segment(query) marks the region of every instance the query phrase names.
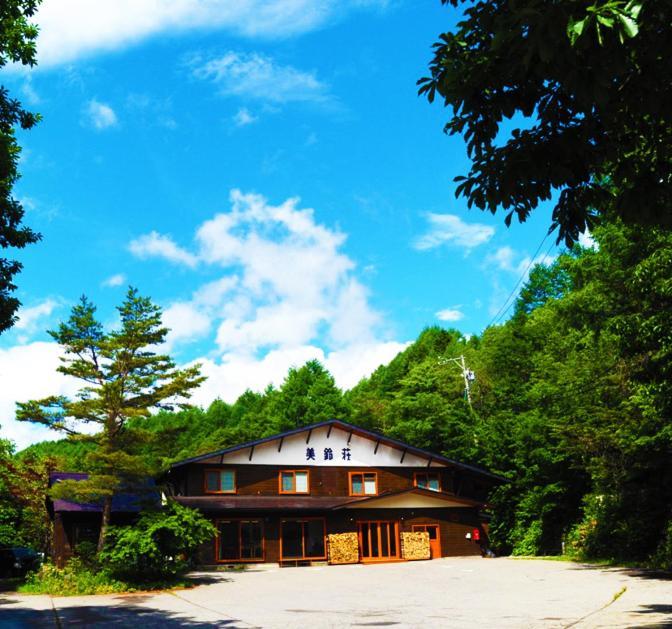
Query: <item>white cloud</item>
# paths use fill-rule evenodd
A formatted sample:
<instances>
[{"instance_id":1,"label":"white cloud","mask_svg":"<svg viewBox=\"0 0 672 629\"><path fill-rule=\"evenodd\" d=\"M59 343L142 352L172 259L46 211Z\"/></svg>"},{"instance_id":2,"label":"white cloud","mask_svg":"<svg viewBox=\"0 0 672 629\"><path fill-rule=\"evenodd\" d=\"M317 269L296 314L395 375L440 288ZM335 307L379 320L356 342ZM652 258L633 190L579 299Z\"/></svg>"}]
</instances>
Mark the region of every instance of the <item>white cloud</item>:
<instances>
[{"instance_id":1,"label":"white cloud","mask_svg":"<svg viewBox=\"0 0 672 629\"><path fill-rule=\"evenodd\" d=\"M117 287L122 285L126 282L126 278L124 274L118 273L120 274L115 274L105 279L101 284L105 287Z\"/></svg>"},{"instance_id":2,"label":"white cloud","mask_svg":"<svg viewBox=\"0 0 672 629\"><path fill-rule=\"evenodd\" d=\"M340 250L346 236L315 222L313 209L298 209L298 199L290 199L277 206L270 205L262 196L233 191L231 195L232 209L203 223L196 231L198 254L188 254L208 265L226 271L219 284L211 284L198 290L193 299L194 307L218 320L216 341L221 353L251 353L277 347L287 348L305 346L321 336L335 348L373 340L381 317L369 307L365 288L353 275L355 264ZM222 293L218 303L217 290ZM154 240L164 237L154 234Z\"/></svg>"},{"instance_id":3,"label":"white cloud","mask_svg":"<svg viewBox=\"0 0 672 629\"><path fill-rule=\"evenodd\" d=\"M161 235L154 230L148 234L143 235L129 243L129 249L132 254L139 258L144 259L152 257L157 257L165 259L178 264L183 264L190 268L194 268L198 261L196 257L180 247L168 236Z\"/></svg>"},{"instance_id":4,"label":"white cloud","mask_svg":"<svg viewBox=\"0 0 672 629\"><path fill-rule=\"evenodd\" d=\"M411 344L394 341L378 342L367 344L353 345L342 350L332 351L325 357L324 364L334 377L337 385L345 390L353 387L363 378L368 376L380 366L388 363L400 352L407 348Z\"/></svg>"},{"instance_id":5,"label":"white cloud","mask_svg":"<svg viewBox=\"0 0 672 629\"><path fill-rule=\"evenodd\" d=\"M386 0L131 0L116 0L109 2L98 0L44 0L37 13L36 20L40 28L38 43L38 70L68 63L99 53L123 49L153 36L197 30L222 30L248 38L283 39L312 31L332 22L347 11L386 6Z\"/></svg>"},{"instance_id":6,"label":"white cloud","mask_svg":"<svg viewBox=\"0 0 672 629\"><path fill-rule=\"evenodd\" d=\"M542 264L547 265L552 264L557 256L547 254L537 255L533 265L531 257L514 251L510 246L505 246L497 249L495 252L488 255L485 260L486 267L493 266L500 270L512 273L520 276L528 272L536 264Z\"/></svg>"},{"instance_id":7,"label":"white cloud","mask_svg":"<svg viewBox=\"0 0 672 629\"><path fill-rule=\"evenodd\" d=\"M492 265L501 270L517 273L517 266L521 263L515 264L514 261L519 255L510 246L505 246L497 249L495 252L488 255L485 261L487 265Z\"/></svg>"},{"instance_id":8,"label":"white cloud","mask_svg":"<svg viewBox=\"0 0 672 629\"><path fill-rule=\"evenodd\" d=\"M231 403L247 389L262 391L270 384L277 386L281 385L290 367L300 367L309 360L316 359L323 363L334 377L337 385L345 390L351 388L363 378L371 374L378 366L389 363L398 353L406 348L409 344L391 341L353 346L346 349L328 352L314 345L305 345L289 348L275 349L258 358L243 354L226 355L219 362L205 357L198 360L202 365L202 372L209 378L193 395L191 402L205 407L218 397Z\"/></svg>"},{"instance_id":9,"label":"white cloud","mask_svg":"<svg viewBox=\"0 0 672 629\"><path fill-rule=\"evenodd\" d=\"M388 362L408 345L389 339L380 314L370 306L367 290L356 275L356 264L343 251L346 235L317 221L314 210L300 207L298 198L273 206L263 197L234 190L230 195L231 208L197 227L192 251L178 246L169 237L153 232L131 242L131 250L140 257L158 257L207 272L211 280L195 286L190 296L166 305L163 322L171 329L166 348L173 352L199 340L202 344L188 356L200 355L204 374L209 378L191 400L205 406L218 396L231 402L248 388L261 391L270 383L280 385L291 366L300 366L310 359L318 359L331 371L340 387L350 388L380 365ZM13 423L14 402L60 392L72 393L56 370L58 351L56 344L34 344L0 352L0 421L6 434L23 445L45 437L48 432Z\"/></svg>"},{"instance_id":10,"label":"white cloud","mask_svg":"<svg viewBox=\"0 0 672 629\"><path fill-rule=\"evenodd\" d=\"M429 231L415 240L414 247L419 250L429 250L445 244L452 244L467 250L477 247L489 241L495 233L495 229L488 225L476 223L466 223L456 215L446 214L428 213Z\"/></svg>"},{"instance_id":11,"label":"white cloud","mask_svg":"<svg viewBox=\"0 0 672 629\"><path fill-rule=\"evenodd\" d=\"M449 322L455 322L460 320L464 318L464 313L457 307L453 307L455 308L450 308L441 310L436 313L436 316L439 320Z\"/></svg>"},{"instance_id":12,"label":"white cloud","mask_svg":"<svg viewBox=\"0 0 672 629\"><path fill-rule=\"evenodd\" d=\"M527 281L530 272L536 264L551 265L558 256L547 253L536 256L534 260L528 255L516 251L508 246L502 246L486 257L482 268L493 278L493 292L489 302L488 311L491 316L498 315L503 307L507 313L513 298L510 291L519 288ZM509 275L508 279L503 278L501 273L492 274L492 270L501 271ZM516 278L516 285L512 284L512 277Z\"/></svg>"},{"instance_id":13,"label":"white cloud","mask_svg":"<svg viewBox=\"0 0 672 629\"><path fill-rule=\"evenodd\" d=\"M204 80L209 80L216 84L221 94L227 96L235 96L273 103L302 102L326 102L330 99L326 84L317 79L314 73L301 70L289 65L280 64L270 57L257 53L247 53L228 51L224 55L207 60L196 57L189 62L194 77Z\"/></svg>"},{"instance_id":14,"label":"white cloud","mask_svg":"<svg viewBox=\"0 0 672 629\"><path fill-rule=\"evenodd\" d=\"M313 210L299 208L299 199L290 199L279 205L270 205L264 197L235 190L231 193L231 209L204 222L195 231L195 252L180 249L168 238L155 232L132 241L131 249L136 255L159 256L173 260L182 259L192 267L198 264L221 272L220 278L196 289L189 301L181 300L167 307L168 326L172 328L171 343L177 345L206 337L212 331L219 356L256 356L276 350L288 351L317 344L327 351L338 351L359 346L375 346L380 340L382 321L380 315L370 306L366 288L354 274L355 264L342 250L346 235L317 222Z\"/></svg>"},{"instance_id":15,"label":"white cloud","mask_svg":"<svg viewBox=\"0 0 672 629\"><path fill-rule=\"evenodd\" d=\"M58 301L50 298L34 306L28 307L21 307L18 313L18 319L12 328L27 335L34 332L41 326L47 325L42 321L49 317L56 308L60 305Z\"/></svg>"},{"instance_id":16,"label":"white cloud","mask_svg":"<svg viewBox=\"0 0 672 629\"><path fill-rule=\"evenodd\" d=\"M241 107L233 117L233 121L236 126L241 127L249 125L257 121L258 117L253 115L246 107Z\"/></svg>"},{"instance_id":17,"label":"white cloud","mask_svg":"<svg viewBox=\"0 0 672 629\"><path fill-rule=\"evenodd\" d=\"M73 395L77 389L77 382L55 371L59 365L60 348L57 344L49 342L35 342L27 345L22 345L0 350L0 415L0 421L2 437L14 441L19 449L37 441L63 437L45 427L28 423L15 421L15 402L37 399L51 395Z\"/></svg>"},{"instance_id":18,"label":"white cloud","mask_svg":"<svg viewBox=\"0 0 672 629\"><path fill-rule=\"evenodd\" d=\"M163 315L162 320L165 326L170 329L166 339L166 344L165 351L171 351L174 345L181 341L195 341L207 335L211 328L211 321L209 317L192 304L185 302L176 302L163 311Z\"/></svg>"},{"instance_id":19,"label":"white cloud","mask_svg":"<svg viewBox=\"0 0 672 629\"><path fill-rule=\"evenodd\" d=\"M586 248L596 249L600 248L597 243L592 236L590 232L587 230L580 234L578 240L579 245Z\"/></svg>"},{"instance_id":20,"label":"white cloud","mask_svg":"<svg viewBox=\"0 0 672 629\"><path fill-rule=\"evenodd\" d=\"M41 99L39 95L35 89L33 85L32 78L30 75L27 75L20 88L23 95L27 102L31 105L37 105L41 103Z\"/></svg>"},{"instance_id":21,"label":"white cloud","mask_svg":"<svg viewBox=\"0 0 672 629\"><path fill-rule=\"evenodd\" d=\"M101 130L116 126L118 122L117 116L114 110L107 104L91 99L86 105L84 111L86 122L98 130Z\"/></svg>"}]
</instances>

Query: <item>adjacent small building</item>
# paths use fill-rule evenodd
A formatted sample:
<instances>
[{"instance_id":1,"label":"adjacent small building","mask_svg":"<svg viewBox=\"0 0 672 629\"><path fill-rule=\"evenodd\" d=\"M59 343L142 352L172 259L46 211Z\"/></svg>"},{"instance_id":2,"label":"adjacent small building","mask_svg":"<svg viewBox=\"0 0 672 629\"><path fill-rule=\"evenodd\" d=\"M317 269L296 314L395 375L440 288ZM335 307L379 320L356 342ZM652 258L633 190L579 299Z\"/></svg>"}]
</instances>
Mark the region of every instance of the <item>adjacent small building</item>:
<instances>
[{"instance_id":1,"label":"adjacent small building","mask_svg":"<svg viewBox=\"0 0 672 629\"><path fill-rule=\"evenodd\" d=\"M53 525L52 542L52 556L57 566L63 566L74 553L78 546L83 543L96 544L99 538L102 516L102 503L82 503L47 497L46 504ZM115 496L112 503L111 523L118 525L131 524L137 517L142 508L159 505L160 496L152 481L147 483L147 491L142 495L127 493L121 493ZM82 481L88 479L88 473L52 472L49 475L49 487L64 480Z\"/></svg>"},{"instance_id":2,"label":"adjacent small building","mask_svg":"<svg viewBox=\"0 0 672 629\"><path fill-rule=\"evenodd\" d=\"M506 480L486 471L404 443L338 420L330 420L178 462L172 465L162 480L168 494L185 506L198 509L216 525L217 537L201 549L200 563L213 565L243 562L277 562L281 564L299 564L328 560L332 563L399 561L421 556L409 550L419 541L428 540L430 558L481 554L487 543L487 498L493 486Z\"/></svg>"}]
</instances>

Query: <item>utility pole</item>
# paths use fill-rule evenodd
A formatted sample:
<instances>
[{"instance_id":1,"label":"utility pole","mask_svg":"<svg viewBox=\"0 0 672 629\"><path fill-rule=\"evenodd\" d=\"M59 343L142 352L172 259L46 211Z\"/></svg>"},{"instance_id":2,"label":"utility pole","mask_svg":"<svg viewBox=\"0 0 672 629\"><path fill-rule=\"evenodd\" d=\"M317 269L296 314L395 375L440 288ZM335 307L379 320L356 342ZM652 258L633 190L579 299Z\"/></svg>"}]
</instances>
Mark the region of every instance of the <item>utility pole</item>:
<instances>
[{"instance_id":1,"label":"utility pole","mask_svg":"<svg viewBox=\"0 0 672 629\"><path fill-rule=\"evenodd\" d=\"M461 371L464 380L465 388L465 396L471 409L472 405L470 387L471 383L476 379L475 373L470 369L467 368L464 355L461 355L457 358L440 358L438 363L443 365L451 362L457 364Z\"/></svg>"}]
</instances>

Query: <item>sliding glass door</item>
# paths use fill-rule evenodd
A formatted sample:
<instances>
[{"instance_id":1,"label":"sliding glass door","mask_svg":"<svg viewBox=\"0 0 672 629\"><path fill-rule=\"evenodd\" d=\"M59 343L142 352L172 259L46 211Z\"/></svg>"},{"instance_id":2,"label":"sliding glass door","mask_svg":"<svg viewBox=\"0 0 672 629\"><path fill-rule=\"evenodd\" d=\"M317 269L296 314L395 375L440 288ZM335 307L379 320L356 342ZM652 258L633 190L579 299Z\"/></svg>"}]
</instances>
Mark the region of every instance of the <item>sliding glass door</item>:
<instances>
[{"instance_id":1,"label":"sliding glass door","mask_svg":"<svg viewBox=\"0 0 672 629\"><path fill-rule=\"evenodd\" d=\"M303 518L301 519L289 519L281 521L281 560L313 560L326 559L325 534L325 518Z\"/></svg>"},{"instance_id":2,"label":"sliding glass door","mask_svg":"<svg viewBox=\"0 0 672 629\"><path fill-rule=\"evenodd\" d=\"M217 524L217 560L222 562L229 561L264 561L263 543L264 541L262 520L219 520Z\"/></svg>"}]
</instances>

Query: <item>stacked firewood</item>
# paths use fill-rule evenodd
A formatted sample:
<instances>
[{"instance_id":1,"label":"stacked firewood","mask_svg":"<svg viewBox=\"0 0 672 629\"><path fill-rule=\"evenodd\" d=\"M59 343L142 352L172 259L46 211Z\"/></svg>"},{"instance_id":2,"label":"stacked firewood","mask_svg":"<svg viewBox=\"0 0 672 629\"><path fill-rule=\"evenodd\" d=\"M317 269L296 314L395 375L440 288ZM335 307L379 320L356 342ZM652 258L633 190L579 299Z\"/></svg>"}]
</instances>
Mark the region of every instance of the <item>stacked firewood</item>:
<instances>
[{"instance_id":1,"label":"stacked firewood","mask_svg":"<svg viewBox=\"0 0 672 629\"><path fill-rule=\"evenodd\" d=\"M402 557L407 560L419 560L430 559L430 553L429 534L425 531L421 532L402 532L401 537Z\"/></svg>"},{"instance_id":2,"label":"stacked firewood","mask_svg":"<svg viewBox=\"0 0 672 629\"><path fill-rule=\"evenodd\" d=\"M357 533L341 533L337 534L328 534L329 563L334 564L344 564L357 563L359 560L359 546Z\"/></svg>"}]
</instances>

